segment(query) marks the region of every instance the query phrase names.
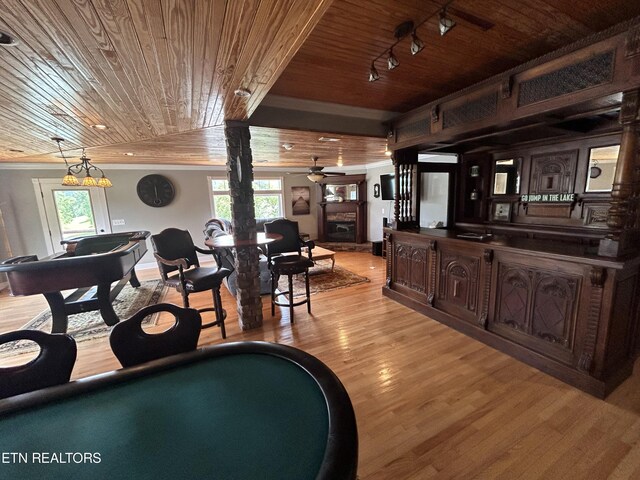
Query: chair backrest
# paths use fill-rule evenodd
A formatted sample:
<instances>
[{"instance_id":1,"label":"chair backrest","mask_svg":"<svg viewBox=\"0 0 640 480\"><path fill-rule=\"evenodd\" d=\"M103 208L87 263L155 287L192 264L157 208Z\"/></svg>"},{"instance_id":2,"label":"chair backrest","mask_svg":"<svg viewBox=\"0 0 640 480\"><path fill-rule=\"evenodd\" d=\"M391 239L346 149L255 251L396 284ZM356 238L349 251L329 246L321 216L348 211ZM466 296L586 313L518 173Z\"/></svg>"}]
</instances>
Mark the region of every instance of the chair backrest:
<instances>
[{"instance_id":1,"label":"chair backrest","mask_svg":"<svg viewBox=\"0 0 640 480\"><path fill-rule=\"evenodd\" d=\"M285 219L279 219L264 224L264 231L267 233L277 233L283 236L282 240L273 242L266 245L267 253L268 258L281 253L297 252L299 256L301 253L301 243L299 233L298 222Z\"/></svg>"},{"instance_id":2,"label":"chair backrest","mask_svg":"<svg viewBox=\"0 0 640 480\"><path fill-rule=\"evenodd\" d=\"M174 260L182 258L186 259L189 267L194 266L198 267L200 266L193 241L189 231L175 228L168 228L157 234L151 236L151 242L155 253L167 260ZM163 279L166 280L169 273L178 270L178 266L170 266L162 264L158 260L158 266Z\"/></svg>"},{"instance_id":3,"label":"chair backrest","mask_svg":"<svg viewBox=\"0 0 640 480\"><path fill-rule=\"evenodd\" d=\"M184 308L171 304L162 303L144 307L128 319L120 322L114 326L110 335L110 344L113 352L123 367L133 366L159 358L195 350L197 346L202 325L201 317L197 310L189 308ZM152 314L167 311L175 316L175 324L163 333L149 334L143 331L141 324L145 317Z\"/></svg>"},{"instance_id":4,"label":"chair backrest","mask_svg":"<svg viewBox=\"0 0 640 480\"><path fill-rule=\"evenodd\" d=\"M65 383L69 381L77 355L77 347L73 338L65 334L51 334L34 330L20 330L6 333L0 335L0 345L19 340L30 340L36 342L40 348L40 353L36 358L25 364L17 366L0 368L0 398L5 398L23 393Z\"/></svg>"}]
</instances>

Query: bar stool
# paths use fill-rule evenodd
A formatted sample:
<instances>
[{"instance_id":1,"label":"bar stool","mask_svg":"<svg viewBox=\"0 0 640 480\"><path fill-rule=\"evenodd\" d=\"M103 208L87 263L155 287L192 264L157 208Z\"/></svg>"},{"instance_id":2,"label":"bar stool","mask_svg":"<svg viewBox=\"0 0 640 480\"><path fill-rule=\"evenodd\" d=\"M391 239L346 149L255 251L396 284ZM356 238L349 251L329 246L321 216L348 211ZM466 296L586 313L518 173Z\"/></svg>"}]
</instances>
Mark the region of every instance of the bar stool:
<instances>
[{"instance_id":1,"label":"bar stool","mask_svg":"<svg viewBox=\"0 0 640 480\"><path fill-rule=\"evenodd\" d=\"M283 235L283 239L266 245L268 262L271 273L271 314L275 316L275 305L289 307L290 321L294 323L294 312L293 307L307 303L307 313L311 313L308 269L314 265L312 258L312 250L315 244L311 241L303 241L300 237L297 222L281 219L264 224L265 233L277 233ZM305 298L294 303L293 290L293 275L304 274L305 278ZM279 277L285 274L288 278L288 290L276 294ZM308 257L302 255L301 247L308 247ZM288 296L288 302L277 299L281 296L285 298Z\"/></svg>"}]
</instances>

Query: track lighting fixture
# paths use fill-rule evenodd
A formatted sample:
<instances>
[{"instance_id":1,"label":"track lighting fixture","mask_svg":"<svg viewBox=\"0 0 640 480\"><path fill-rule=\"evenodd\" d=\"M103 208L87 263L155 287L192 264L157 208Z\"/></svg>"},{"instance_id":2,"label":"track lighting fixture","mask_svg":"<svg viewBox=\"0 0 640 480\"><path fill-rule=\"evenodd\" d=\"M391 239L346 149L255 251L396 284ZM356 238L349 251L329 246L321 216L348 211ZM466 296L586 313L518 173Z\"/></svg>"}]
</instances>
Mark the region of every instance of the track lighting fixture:
<instances>
[{"instance_id":1,"label":"track lighting fixture","mask_svg":"<svg viewBox=\"0 0 640 480\"><path fill-rule=\"evenodd\" d=\"M412 39L410 49L412 55L415 55L424 49L424 42L419 38L418 38L416 33L414 29L411 35L412 35Z\"/></svg>"},{"instance_id":2,"label":"track lighting fixture","mask_svg":"<svg viewBox=\"0 0 640 480\"><path fill-rule=\"evenodd\" d=\"M456 22L446 15L446 6L439 14L439 21L438 23L441 36L444 35L456 25Z\"/></svg>"},{"instance_id":3,"label":"track lighting fixture","mask_svg":"<svg viewBox=\"0 0 640 480\"><path fill-rule=\"evenodd\" d=\"M425 43L418 37L417 32L418 28L422 26L435 17L438 19L437 24L441 36L444 35L457 24L447 13L447 8L452 4L454 0L448 0L420 22L416 24L410 19L396 26L394 33L396 41L376 57L372 61L368 76L369 82L377 81L380 77L375 65L375 62L387 55L386 60L388 70L392 70L396 68L400 62L393 52L393 48L408 36L411 36L410 51L412 55L416 55L424 49ZM483 20L468 14L464 18L468 21L477 25L486 30L494 26L489 22L481 22ZM454 11L454 15L461 15L465 13L452 7L451 10Z\"/></svg>"},{"instance_id":4,"label":"track lighting fixture","mask_svg":"<svg viewBox=\"0 0 640 480\"><path fill-rule=\"evenodd\" d=\"M369 74L369 82L373 82L379 79L379 74L376 68L375 67L373 62L372 62Z\"/></svg>"},{"instance_id":5,"label":"track lighting fixture","mask_svg":"<svg viewBox=\"0 0 640 480\"><path fill-rule=\"evenodd\" d=\"M396 68L399 64L399 63L398 59L394 56L393 52L393 48L389 49L389 55L387 61L388 70L392 70Z\"/></svg>"}]
</instances>

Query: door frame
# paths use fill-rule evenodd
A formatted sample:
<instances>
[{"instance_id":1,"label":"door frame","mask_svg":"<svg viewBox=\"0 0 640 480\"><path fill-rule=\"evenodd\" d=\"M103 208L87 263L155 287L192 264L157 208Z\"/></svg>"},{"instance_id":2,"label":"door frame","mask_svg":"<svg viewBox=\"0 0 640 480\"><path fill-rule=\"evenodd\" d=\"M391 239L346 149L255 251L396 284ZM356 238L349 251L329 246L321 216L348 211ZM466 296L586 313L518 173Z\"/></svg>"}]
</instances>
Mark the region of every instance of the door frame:
<instances>
[{"instance_id":1,"label":"door frame","mask_svg":"<svg viewBox=\"0 0 640 480\"><path fill-rule=\"evenodd\" d=\"M66 189L73 190L75 187L65 187L61 185L61 180L57 178L32 178L32 182L37 200L37 204L43 235L49 256L62 248L53 244L52 231L52 227L47 214L45 206L45 200L43 186L49 189L55 187L62 187L59 189ZM112 233L111 225L106 195L104 188L86 187L89 188L96 225L96 230L104 230L99 233ZM58 221L57 217L51 220L57 225Z\"/></svg>"}]
</instances>

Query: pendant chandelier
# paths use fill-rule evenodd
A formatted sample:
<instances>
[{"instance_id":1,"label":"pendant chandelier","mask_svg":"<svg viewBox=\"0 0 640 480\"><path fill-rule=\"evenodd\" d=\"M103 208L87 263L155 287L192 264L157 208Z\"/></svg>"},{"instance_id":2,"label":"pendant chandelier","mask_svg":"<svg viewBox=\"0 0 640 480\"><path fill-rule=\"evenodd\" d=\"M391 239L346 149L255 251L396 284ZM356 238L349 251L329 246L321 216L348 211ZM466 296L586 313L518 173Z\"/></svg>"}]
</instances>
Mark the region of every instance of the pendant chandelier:
<instances>
[{"instance_id":1,"label":"pendant chandelier","mask_svg":"<svg viewBox=\"0 0 640 480\"><path fill-rule=\"evenodd\" d=\"M72 165L69 164L61 148L60 143L65 140L56 136L51 139L56 141L61 155L67 168L67 173L62 180L62 185L67 186L99 187L104 188L112 187L112 182L107 178L102 170L91 163L91 159L86 156L84 147L80 158L80 162ZM100 173L100 178L96 179L91 173ZM81 182L77 176L84 173L84 177Z\"/></svg>"}]
</instances>

